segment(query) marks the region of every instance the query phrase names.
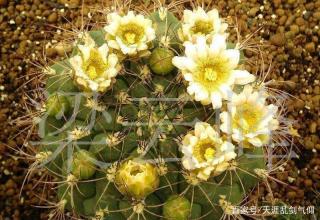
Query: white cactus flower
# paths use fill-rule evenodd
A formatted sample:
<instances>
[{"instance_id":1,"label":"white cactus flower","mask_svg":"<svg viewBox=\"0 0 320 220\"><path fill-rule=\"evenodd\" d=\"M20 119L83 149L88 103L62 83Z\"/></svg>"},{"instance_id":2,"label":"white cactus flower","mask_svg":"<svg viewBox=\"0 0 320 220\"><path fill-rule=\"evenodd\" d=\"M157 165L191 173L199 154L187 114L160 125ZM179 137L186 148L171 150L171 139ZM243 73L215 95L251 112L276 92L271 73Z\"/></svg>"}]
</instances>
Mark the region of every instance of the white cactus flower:
<instances>
[{"instance_id":1,"label":"white cactus flower","mask_svg":"<svg viewBox=\"0 0 320 220\"><path fill-rule=\"evenodd\" d=\"M198 37L196 43L194 44L190 42L185 42L185 56L181 57L174 57L172 63L181 70L184 78L188 83L187 91L196 101L200 101L204 105L212 104L214 108L220 108L222 105L222 100L228 100L232 93L233 86L236 84L243 85L254 81L256 77L248 72L249 71L236 69L240 59L240 51L236 49L226 49L226 40L225 36L219 35L215 35L212 40L212 44L207 44L205 37L202 36Z\"/></svg>"},{"instance_id":2,"label":"white cactus flower","mask_svg":"<svg viewBox=\"0 0 320 220\"><path fill-rule=\"evenodd\" d=\"M226 111L221 113L220 116L222 123L220 129L225 133L231 135L233 140L244 145L242 146L248 148L255 146L260 147L268 143L270 138L271 132L277 129L279 125L277 118L277 106L273 105L274 104L267 105L266 101L267 95L265 91L254 91L250 85L246 85L241 93L233 96L231 101L228 105L228 112Z\"/></svg>"},{"instance_id":3,"label":"white cactus flower","mask_svg":"<svg viewBox=\"0 0 320 220\"><path fill-rule=\"evenodd\" d=\"M229 25L227 23L223 23L219 17L218 9L213 9L206 13L203 8L199 7L198 8L193 10L194 11L188 10L184 10L183 20L182 23L182 27L179 32L179 36L182 41L190 41L194 42L198 36L204 36L207 40L211 40L212 37L216 34L226 35L225 31Z\"/></svg>"},{"instance_id":4,"label":"white cactus flower","mask_svg":"<svg viewBox=\"0 0 320 220\"><path fill-rule=\"evenodd\" d=\"M106 43L99 47L97 47L93 39L87 33L84 38L84 44L78 44L77 46L80 52L79 54L75 56L70 58L70 63L73 69L73 76L75 81L79 86L79 87L85 91L92 92L105 92L110 86L113 79L118 73L120 69L120 66L118 62L118 58L114 53L109 53L109 49Z\"/></svg>"},{"instance_id":5,"label":"white cactus flower","mask_svg":"<svg viewBox=\"0 0 320 220\"><path fill-rule=\"evenodd\" d=\"M206 180L210 178L210 176L214 176L218 175L224 171L229 167L229 162L236 157L236 153L234 151L234 146L229 142L222 140L218 133L208 123L202 122L197 122L195 125L195 129L184 137L181 148L182 154L183 152L182 164L185 169L190 171L196 173L197 177L202 180Z\"/></svg>"},{"instance_id":6,"label":"white cactus flower","mask_svg":"<svg viewBox=\"0 0 320 220\"><path fill-rule=\"evenodd\" d=\"M133 11L129 11L127 15L121 16L117 13L112 13L108 15L107 19L109 24L106 26L104 28L107 33L106 38L109 46L114 49L119 50L125 55L135 55L139 52L148 50L148 44L155 39L155 31L152 26L152 21L146 18L142 15L135 15Z\"/></svg>"}]
</instances>

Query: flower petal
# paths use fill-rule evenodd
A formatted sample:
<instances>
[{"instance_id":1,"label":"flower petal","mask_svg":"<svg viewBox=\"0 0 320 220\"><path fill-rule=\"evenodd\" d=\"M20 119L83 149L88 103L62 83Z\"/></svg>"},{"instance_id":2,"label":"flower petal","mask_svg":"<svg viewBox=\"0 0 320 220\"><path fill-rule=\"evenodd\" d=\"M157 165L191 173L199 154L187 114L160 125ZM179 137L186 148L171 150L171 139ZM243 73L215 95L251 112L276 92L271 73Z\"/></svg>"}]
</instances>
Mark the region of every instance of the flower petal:
<instances>
[{"instance_id":1,"label":"flower petal","mask_svg":"<svg viewBox=\"0 0 320 220\"><path fill-rule=\"evenodd\" d=\"M98 50L100 54L103 59L104 62L107 62L107 58L109 51L108 45L106 44L104 44L98 48Z\"/></svg>"},{"instance_id":2,"label":"flower petal","mask_svg":"<svg viewBox=\"0 0 320 220\"><path fill-rule=\"evenodd\" d=\"M79 45L77 46L80 51L82 56L83 56L84 60L85 61L89 59L90 55L91 48L86 45Z\"/></svg>"},{"instance_id":3,"label":"flower petal","mask_svg":"<svg viewBox=\"0 0 320 220\"><path fill-rule=\"evenodd\" d=\"M228 65L231 69L235 69L238 65L240 58L240 54L239 50L235 49L229 49L224 51L223 56L227 58L228 60Z\"/></svg>"},{"instance_id":4,"label":"flower petal","mask_svg":"<svg viewBox=\"0 0 320 220\"><path fill-rule=\"evenodd\" d=\"M178 69L182 70L191 71L195 69L195 65L194 61L186 57L174 57L172 60L173 65L177 67Z\"/></svg>"},{"instance_id":5,"label":"flower petal","mask_svg":"<svg viewBox=\"0 0 320 220\"><path fill-rule=\"evenodd\" d=\"M186 73L184 74L183 75L184 79L187 81L193 81L193 75L190 73Z\"/></svg>"},{"instance_id":6,"label":"flower petal","mask_svg":"<svg viewBox=\"0 0 320 220\"><path fill-rule=\"evenodd\" d=\"M263 144L261 140L257 137L256 138L252 138L248 139L248 142L252 144L257 147L259 147L263 146Z\"/></svg>"},{"instance_id":7,"label":"flower petal","mask_svg":"<svg viewBox=\"0 0 320 220\"><path fill-rule=\"evenodd\" d=\"M231 115L227 112L223 112L220 114L220 118L222 122L220 126L220 130L227 134L231 134L232 132Z\"/></svg>"},{"instance_id":8,"label":"flower petal","mask_svg":"<svg viewBox=\"0 0 320 220\"><path fill-rule=\"evenodd\" d=\"M256 77L248 72L249 71L243 70L233 70L232 73L234 75L235 79L235 83L237 84L244 85L252 82L255 81Z\"/></svg>"},{"instance_id":9,"label":"flower petal","mask_svg":"<svg viewBox=\"0 0 320 220\"><path fill-rule=\"evenodd\" d=\"M212 39L212 43L210 45L210 51L211 55L215 55L214 56L218 55L222 51L226 49L226 37L222 35L218 34L216 34Z\"/></svg>"},{"instance_id":10,"label":"flower petal","mask_svg":"<svg viewBox=\"0 0 320 220\"><path fill-rule=\"evenodd\" d=\"M222 98L220 93L216 92L212 92L211 95L211 100L213 108L216 109L221 108L222 104Z\"/></svg>"},{"instance_id":11,"label":"flower petal","mask_svg":"<svg viewBox=\"0 0 320 220\"><path fill-rule=\"evenodd\" d=\"M208 98L209 96L209 92L205 89L203 87L199 87L199 88L195 93L195 100L198 101L204 100Z\"/></svg>"}]
</instances>

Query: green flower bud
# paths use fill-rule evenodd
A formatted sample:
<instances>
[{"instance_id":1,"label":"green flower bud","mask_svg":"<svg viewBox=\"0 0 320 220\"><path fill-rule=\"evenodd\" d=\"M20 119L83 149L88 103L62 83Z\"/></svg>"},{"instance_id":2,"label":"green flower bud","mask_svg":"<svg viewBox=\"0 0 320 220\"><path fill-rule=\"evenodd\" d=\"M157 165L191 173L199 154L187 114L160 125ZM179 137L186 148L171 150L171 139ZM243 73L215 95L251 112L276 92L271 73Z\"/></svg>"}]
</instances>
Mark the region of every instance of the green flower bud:
<instances>
[{"instance_id":1,"label":"green flower bud","mask_svg":"<svg viewBox=\"0 0 320 220\"><path fill-rule=\"evenodd\" d=\"M152 164L145 161L139 160L128 160L123 163L117 171L115 179L115 182L119 190L122 194L127 195L133 197L137 199L142 199L153 192L158 188L159 184L159 176L156 167Z\"/></svg>"},{"instance_id":2,"label":"green flower bud","mask_svg":"<svg viewBox=\"0 0 320 220\"><path fill-rule=\"evenodd\" d=\"M63 114L67 113L70 109L70 104L67 98L64 96L57 94L53 94L55 95L51 95L47 100L46 105L46 112L51 116L55 116L59 114Z\"/></svg>"},{"instance_id":3,"label":"green flower bud","mask_svg":"<svg viewBox=\"0 0 320 220\"><path fill-rule=\"evenodd\" d=\"M163 217L164 215L165 219L174 220L187 220L190 214L191 210L191 205L188 199L185 198L181 196L175 195L174 195L170 197L169 198L165 203L163 207Z\"/></svg>"},{"instance_id":4,"label":"green flower bud","mask_svg":"<svg viewBox=\"0 0 320 220\"><path fill-rule=\"evenodd\" d=\"M71 172L77 179L81 180L88 179L94 175L96 170L96 168L93 162L93 160L95 160L96 159L92 153L85 150L81 150L75 153L74 152L71 170Z\"/></svg>"},{"instance_id":5,"label":"green flower bud","mask_svg":"<svg viewBox=\"0 0 320 220\"><path fill-rule=\"evenodd\" d=\"M150 57L149 64L152 71L157 74L162 75L166 75L168 74L175 68L173 64L172 65L172 60L174 56L174 52L166 48L159 48L161 47L154 49Z\"/></svg>"}]
</instances>

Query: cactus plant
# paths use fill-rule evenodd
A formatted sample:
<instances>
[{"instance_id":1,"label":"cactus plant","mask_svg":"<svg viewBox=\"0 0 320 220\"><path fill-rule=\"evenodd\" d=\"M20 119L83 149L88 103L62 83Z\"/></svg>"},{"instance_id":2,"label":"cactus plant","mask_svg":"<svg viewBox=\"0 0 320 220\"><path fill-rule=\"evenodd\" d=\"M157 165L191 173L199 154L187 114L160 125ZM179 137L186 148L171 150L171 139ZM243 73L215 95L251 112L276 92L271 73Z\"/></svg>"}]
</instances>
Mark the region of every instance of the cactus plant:
<instances>
[{"instance_id":1,"label":"cactus plant","mask_svg":"<svg viewBox=\"0 0 320 220\"><path fill-rule=\"evenodd\" d=\"M216 10L206 12L199 8L193 11L187 10L183 19L179 19L172 13L166 10L152 13L147 17L134 12L122 13L115 12L108 15L108 23L103 29L86 32L76 42L72 57L50 67L52 74L48 76L45 89L48 95L45 113L39 123L39 131L42 141L37 153L39 164L45 167L57 180L57 206L59 210L72 212L76 215L93 219L219 219L225 215L233 215L232 207L241 204L249 192L261 179L265 178L266 166L264 147L272 140L272 136L279 126L276 106L270 103L268 91L256 77L239 67L240 49L236 46L231 49L227 48L232 42L227 42L226 24L221 22Z\"/></svg>"}]
</instances>

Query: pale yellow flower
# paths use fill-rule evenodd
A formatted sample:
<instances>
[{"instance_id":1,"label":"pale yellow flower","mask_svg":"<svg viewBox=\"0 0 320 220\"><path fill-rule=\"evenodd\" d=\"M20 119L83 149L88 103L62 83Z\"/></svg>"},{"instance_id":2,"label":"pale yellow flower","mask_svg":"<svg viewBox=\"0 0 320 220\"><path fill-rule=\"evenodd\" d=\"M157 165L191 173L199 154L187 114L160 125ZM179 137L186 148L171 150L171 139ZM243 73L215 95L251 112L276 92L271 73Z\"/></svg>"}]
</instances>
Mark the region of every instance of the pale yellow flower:
<instances>
[{"instance_id":1,"label":"pale yellow flower","mask_svg":"<svg viewBox=\"0 0 320 220\"><path fill-rule=\"evenodd\" d=\"M129 11L126 15L122 16L115 12L108 15L107 19L109 24L104 28L107 33L106 38L109 46L114 49L121 51L125 55L135 55L139 52L148 50L150 44L155 38L155 31L152 26L152 21L146 18L142 15L135 15L133 11Z\"/></svg>"},{"instance_id":2,"label":"pale yellow flower","mask_svg":"<svg viewBox=\"0 0 320 220\"><path fill-rule=\"evenodd\" d=\"M214 9L210 10L209 12L205 12L203 8L199 7L193 11L189 10L185 10L184 13L182 23L182 27L179 32L179 36L182 41L195 41L198 36L204 36L207 40L211 40L214 35L219 34L224 35L226 30L228 26L227 24L222 22L219 16L218 10Z\"/></svg>"},{"instance_id":3,"label":"pale yellow flower","mask_svg":"<svg viewBox=\"0 0 320 220\"><path fill-rule=\"evenodd\" d=\"M250 85L246 85L243 91L239 94L234 94L231 101L228 105L228 111L222 112L220 116L222 123L220 128L224 132L232 136L232 139L237 142L242 142L244 147L249 147L253 146L260 147L267 144L273 131L277 129L279 125L277 117L277 106L272 104L268 105L266 102L267 95L265 91L254 91Z\"/></svg>"},{"instance_id":4,"label":"pale yellow flower","mask_svg":"<svg viewBox=\"0 0 320 220\"><path fill-rule=\"evenodd\" d=\"M76 83L82 89L89 92L105 92L110 86L113 79L118 73L120 69L120 66L118 62L118 58L114 53L109 53L109 49L106 43L99 47L98 48L93 40L89 35L85 35L85 45L79 44L77 46L80 52L79 54L75 56L70 58L70 63L73 69L73 76Z\"/></svg>"},{"instance_id":5,"label":"pale yellow flower","mask_svg":"<svg viewBox=\"0 0 320 220\"><path fill-rule=\"evenodd\" d=\"M242 85L255 81L255 76L244 70L237 69L240 58L240 52L236 49L226 49L226 41L225 36L219 35L214 35L211 45L206 43L206 39L202 36L198 37L196 43L186 42L185 44L185 56L173 58L173 64L181 70L184 78L188 83L187 92L194 97L195 100L200 102L204 105L212 104L213 108L220 108L222 104L222 100L228 100L232 93L233 86L237 84Z\"/></svg>"},{"instance_id":6,"label":"pale yellow flower","mask_svg":"<svg viewBox=\"0 0 320 220\"><path fill-rule=\"evenodd\" d=\"M229 142L222 140L216 131L208 123L202 122L196 123L194 131L190 132L184 138L182 142L181 150L183 154L182 163L184 168L192 172L196 173L197 177L202 180L207 180L210 176L214 176L218 175L224 171L229 167L229 161L233 160L236 156L234 149L235 147Z\"/></svg>"},{"instance_id":7,"label":"pale yellow flower","mask_svg":"<svg viewBox=\"0 0 320 220\"><path fill-rule=\"evenodd\" d=\"M142 199L151 193L156 190L159 185L159 175L156 166L146 161L136 159L134 160L129 160L122 163L116 173L115 180L118 189L122 194L127 195L133 197L137 199Z\"/></svg>"}]
</instances>

